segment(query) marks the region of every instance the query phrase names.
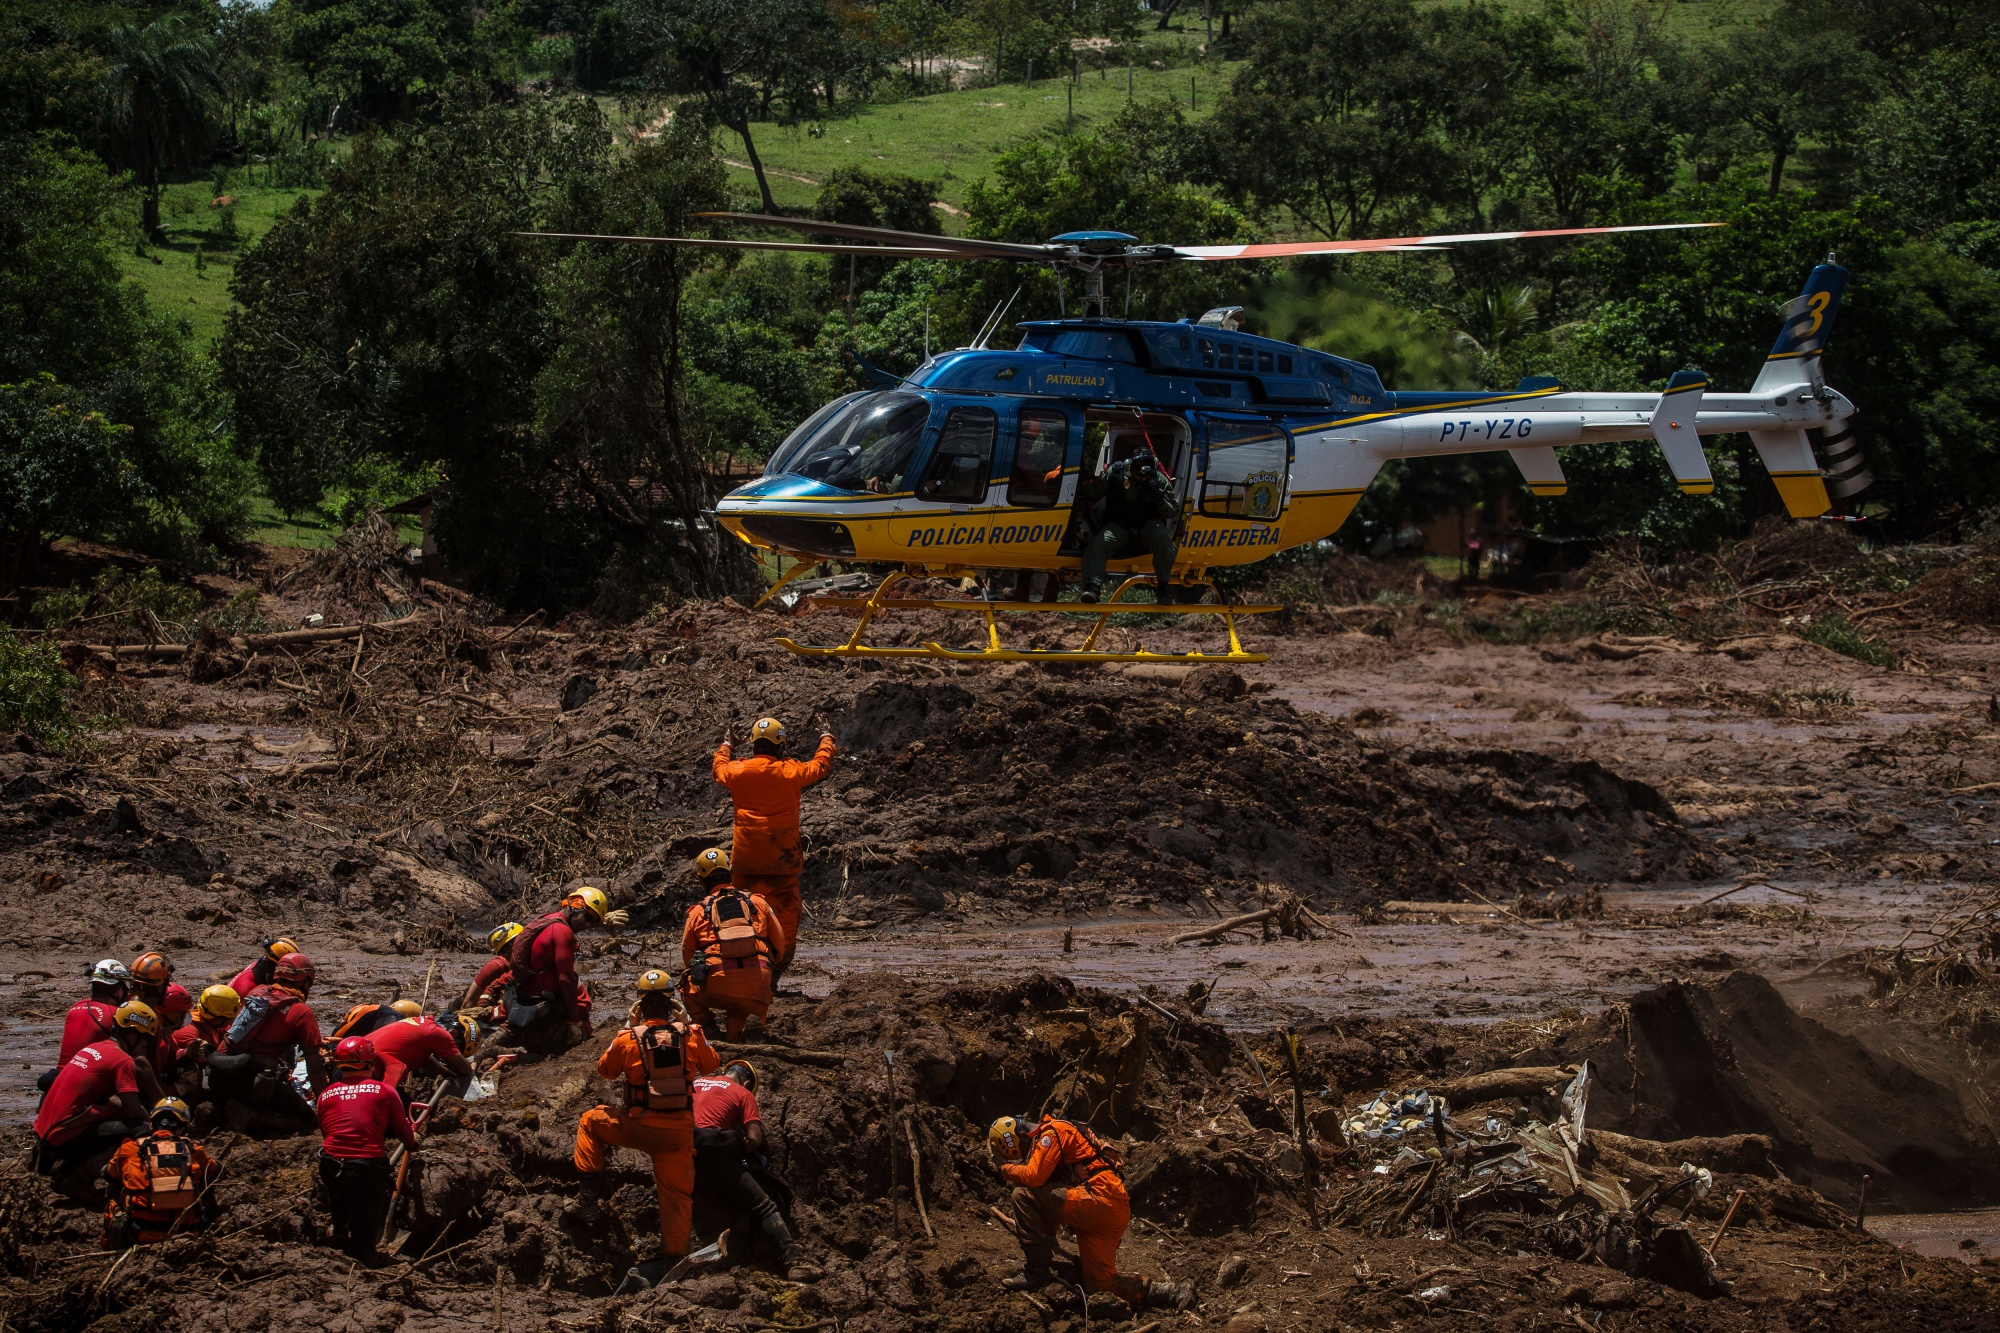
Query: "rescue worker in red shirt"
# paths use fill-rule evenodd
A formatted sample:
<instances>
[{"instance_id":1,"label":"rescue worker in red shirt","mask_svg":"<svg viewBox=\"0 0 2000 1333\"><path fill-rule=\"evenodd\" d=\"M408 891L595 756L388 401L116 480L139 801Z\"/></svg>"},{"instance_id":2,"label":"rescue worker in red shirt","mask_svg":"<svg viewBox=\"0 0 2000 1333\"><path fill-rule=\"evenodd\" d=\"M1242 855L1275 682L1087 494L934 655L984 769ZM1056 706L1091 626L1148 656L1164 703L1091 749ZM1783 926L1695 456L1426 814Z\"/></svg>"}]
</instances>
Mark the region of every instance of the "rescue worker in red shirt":
<instances>
[{"instance_id":1,"label":"rescue worker in red shirt","mask_svg":"<svg viewBox=\"0 0 2000 1333\"><path fill-rule=\"evenodd\" d=\"M836 751L832 734L823 731L813 759L805 762L783 758L786 730L777 719L765 717L754 724L750 733L752 757L735 761L731 741L725 736L711 764L716 781L728 787L735 809L731 862L736 887L763 897L775 913L783 934L784 946L773 967L773 985L790 964L796 944L801 908L799 878L804 864L800 840L800 792L827 777Z\"/></svg>"},{"instance_id":2,"label":"rescue worker in red shirt","mask_svg":"<svg viewBox=\"0 0 2000 1333\"><path fill-rule=\"evenodd\" d=\"M764 899L731 885L732 861L730 852L714 847L694 857L693 868L706 895L686 911L681 949L686 971L685 998L691 1014L713 1040L719 1035L712 1010L721 1009L726 1017L727 1040L740 1041L749 1017L764 1022L774 995L773 966L786 946L780 923Z\"/></svg>"},{"instance_id":3,"label":"rescue worker in red shirt","mask_svg":"<svg viewBox=\"0 0 2000 1333\"><path fill-rule=\"evenodd\" d=\"M621 1084L623 1105L617 1109L601 1104L584 1113L578 1124L574 1163L580 1175L576 1214L586 1222L598 1215L609 1148L626 1147L648 1154L652 1162L661 1229L662 1254L631 1267L615 1294L630 1294L656 1286L688 1250L694 1182L693 1080L716 1070L719 1060L698 1026L677 1017L673 978L664 970L650 970L639 977L631 1025L619 1032L598 1062L598 1075Z\"/></svg>"},{"instance_id":4,"label":"rescue worker in red shirt","mask_svg":"<svg viewBox=\"0 0 2000 1333\"><path fill-rule=\"evenodd\" d=\"M310 1088L316 1095L329 1082L320 1029L308 999L317 971L310 957L295 951L277 960L272 984L255 987L243 1001L225 1036L225 1052L209 1057L210 1079L230 1128L240 1133L249 1128L306 1129L318 1122L313 1109L291 1084L294 1061L302 1054Z\"/></svg>"},{"instance_id":5,"label":"rescue worker in red shirt","mask_svg":"<svg viewBox=\"0 0 2000 1333\"><path fill-rule=\"evenodd\" d=\"M460 1043L468 1039L463 1027L455 1017L452 1021L459 1029L458 1034L428 1016L399 1019L371 1034L375 1054L382 1066L380 1081L402 1093L408 1101L414 1090L404 1085L405 1074L413 1070L429 1076L442 1072L455 1081L460 1092L473 1075L473 1066L460 1050Z\"/></svg>"},{"instance_id":6,"label":"rescue worker in red shirt","mask_svg":"<svg viewBox=\"0 0 2000 1333\"><path fill-rule=\"evenodd\" d=\"M495 956L482 966L455 1007L459 1010L484 1008L498 1002L511 975L506 952L508 946L525 929L520 922L506 922L492 931L487 939Z\"/></svg>"},{"instance_id":7,"label":"rescue worker in red shirt","mask_svg":"<svg viewBox=\"0 0 2000 1333\"><path fill-rule=\"evenodd\" d=\"M1084 1286L1088 1292L1113 1291L1138 1309L1151 1306L1184 1310L1194 1301L1193 1284L1142 1278L1117 1272L1116 1255L1130 1220L1130 1202L1118 1170L1123 1158L1085 1125L1048 1116L1037 1123L1007 1115L993 1122L988 1134L988 1148L1002 1178L1015 1186L1012 1196L1015 1232L1025 1254L1024 1273L1001 1283L1008 1290L1033 1290L1052 1281L1051 1265L1060 1228L1067 1226L1077 1239Z\"/></svg>"},{"instance_id":8,"label":"rescue worker in red shirt","mask_svg":"<svg viewBox=\"0 0 2000 1333\"><path fill-rule=\"evenodd\" d=\"M760 1231L774 1248L790 1282L814 1282L821 1274L807 1262L780 1209L763 1183L769 1176L766 1138L755 1096L756 1072L747 1060L728 1063L718 1075L695 1078L693 1085L696 1198L719 1212L721 1226L734 1227L744 1216L753 1217Z\"/></svg>"},{"instance_id":9,"label":"rescue worker in red shirt","mask_svg":"<svg viewBox=\"0 0 2000 1333\"><path fill-rule=\"evenodd\" d=\"M302 952L293 938L282 937L267 937L259 942L263 951L258 958L244 968L229 984L241 996L248 996L257 986L272 984L275 979L275 970L278 960L288 954Z\"/></svg>"},{"instance_id":10,"label":"rescue worker in red shirt","mask_svg":"<svg viewBox=\"0 0 2000 1333\"><path fill-rule=\"evenodd\" d=\"M156 951L149 951L137 956L129 966L131 997L145 1003L159 1015L164 1016L167 1006L166 994L173 977L173 967L164 955Z\"/></svg>"},{"instance_id":11,"label":"rescue worker in red shirt","mask_svg":"<svg viewBox=\"0 0 2000 1333\"><path fill-rule=\"evenodd\" d=\"M385 1142L392 1135L401 1141L407 1154L416 1153L416 1134L399 1096L379 1080L381 1066L370 1037L348 1037L336 1045L333 1060L340 1080L326 1087L317 1098L317 1119L324 1136L317 1170L332 1221L332 1242L355 1260L371 1267L382 1261L377 1247L386 1223L395 1185Z\"/></svg>"},{"instance_id":12,"label":"rescue worker in red shirt","mask_svg":"<svg viewBox=\"0 0 2000 1333\"><path fill-rule=\"evenodd\" d=\"M174 1053L171 1076L176 1095L190 1105L200 1105L203 1100L204 1075L209 1058L221 1049L229 1026L241 1008L241 999L231 987L213 984L202 991L192 1011L192 1021L169 1034Z\"/></svg>"},{"instance_id":13,"label":"rescue worker in red shirt","mask_svg":"<svg viewBox=\"0 0 2000 1333\"><path fill-rule=\"evenodd\" d=\"M537 1054L559 1054L588 1037L588 997L577 979L575 930L592 925L623 926L629 915L622 910L612 910L604 890L586 885L566 893L557 909L529 922L507 946L506 956L512 977L505 994L507 1030L500 1039L503 1044L518 1044Z\"/></svg>"},{"instance_id":14,"label":"rescue worker in red shirt","mask_svg":"<svg viewBox=\"0 0 2000 1333\"><path fill-rule=\"evenodd\" d=\"M126 1001L114 1014L112 1035L83 1047L60 1069L33 1123L35 1168L58 1192L95 1205L98 1175L121 1141L144 1131L148 1120L141 1094L149 1083L156 1085L144 1056L151 1048L159 1026L156 1013L142 1002Z\"/></svg>"},{"instance_id":15,"label":"rescue worker in red shirt","mask_svg":"<svg viewBox=\"0 0 2000 1333\"><path fill-rule=\"evenodd\" d=\"M38 1091L46 1095L61 1070L79 1049L113 1035L113 1019L118 1007L130 998L129 988L130 974L124 963L108 957L98 962L90 973L90 997L75 1002L66 1013L56 1064L37 1078Z\"/></svg>"},{"instance_id":16,"label":"rescue worker in red shirt","mask_svg":"<svg viewBox=\"0 0 2000 1333\"><path fill-rule=\"evenodd\" d=\"M171 1097L156 1103L151 1114L152 1133L123 1141L103 1170L108 1189L100 1247L113 1250L162 1242L171 1234L202 1231L218 1214L208 1188L221 1168L191 1136L192 1114L185 1102Z\"/></svg>"}]
</instances>

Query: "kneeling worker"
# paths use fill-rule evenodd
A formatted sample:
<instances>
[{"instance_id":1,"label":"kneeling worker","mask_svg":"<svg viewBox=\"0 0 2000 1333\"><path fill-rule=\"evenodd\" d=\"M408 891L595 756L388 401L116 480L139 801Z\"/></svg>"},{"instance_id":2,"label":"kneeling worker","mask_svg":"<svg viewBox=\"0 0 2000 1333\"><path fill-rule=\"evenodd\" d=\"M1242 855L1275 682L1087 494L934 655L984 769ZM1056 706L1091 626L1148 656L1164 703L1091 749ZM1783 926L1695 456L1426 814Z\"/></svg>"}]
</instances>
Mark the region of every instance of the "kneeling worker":
<instances>
[{"instance_id":1,"label":"kneeling worker","mask_svg":"<svg viewBox=\"0 0 2000 1333\"><path fill-rule=\"evenodd\" d=\"M989 1130L988 1147L1002 1177L1017 1187L1012 1192L1015 1233L1025 1253L1024 1273L1002 1282L1010 1290L1034 1290L1052 1281L1051 1263L1059 1230L1066 1225L1077 1238L1084 1286L1088 1292L1113 1291L1137 1308L1152 1306L1185 1310L1194 1300L1193 1284L1142 1278L1117 1272L1116 1255L1130 1220L1130 1202L1117 1168L1123 1160L1086 1125L1050 1117L1036 1123L1010 1116L997 1119Z\"/></svg>"},{"instance_id":2,"label":"kneeling worker","mask_svg":"<svg viewBox=\"0 0 2000 1333\"><path fill-rule=\"evenodd\" d=\"M406 1153L416 1152L416 1135L398 1094L378 1080L381 1066L370 1037L348 1037L336 1045L333 1061L340 1080L326 1087L317 1097L317 1113L323 1136L318 1173L332 1221L334 1244L362 1264L376 1263L394 1189L386 1142L391 1134L403 1143Z\"/></svg>"},{"instance_id":3,"label":"kneeling worker","mask_svg":"<svg viewBox=\"0 0 2000 1333\"><path fill-rule=\"evenodd\" d=\"M313 1107L292 1085L291 1074L295 1058L303 1058L315 1097L329 1082L320 1029L308 999L316 978L316 968L309 956L294 951L277 960L272 984L256 986L243 1000L225 1036L226 1052L208 1057L209 1081L231 1129L240 1132L253 1128L301 1131L318 1124Z\"/></svg>"},{"instance_id":4,"label":"kneeling worker","mask_svg":"<svg viewBox=\"0 0 2000 1333\"><path fill-rule=\"evenodd\" d=\"M97 1176L123 1140L143 1133L148 1122L141 1091L159 1100L158 1086L145 1055L153 1048L159 1024L154 1010L139 1001L127 1001L115 1011L111 1035L82 1047L60 1068L33 1123L36 1172L49 1178L52 1189L95 1206Z\"/></svg>"},{"instance_id":5,"label":"kneeling worker","mask_svg":"<svg viewBox=\"0 0 2000 1333\"><path fill-rule=\"evenodd\" d=\"M719 1060L698 1026L675 1017L675 996L670 973L650 969L637 980L638 999L632 1009L633 1025L620 1031L597 1063L598 1076L621 1083L624 1105L618 1109L599 1104L580 1117L573 1161L580 1175L576 1213L586 1221L599 1211L608 1149L625 1146L649 1155L654 1171L663 1250L657 1258L634 1265L615 1294L630 1294L656 1286L688 1250L695 1171L692 1084L697 1077L716 1071Z\"/></svg>"},{"instance_id":6,"label":"kneeling worker","mask_svg":"<svg viewBox=\"0 0 2000 1333\"><path fill-rule=\"evenodd\" d=\"M588 1037L589 998L577 975L575 931L591 925L620 926L629 918L623 909L611 909L604 890L584 885L565 894L557 908L531 921L505 945L510 978L503 998L507 1007L506 1031L500 1044L518 1044L534 1054L561 1054Z\"/></svg>"},{"instance_id":7,"label":"kneeling worker","mask_svg":"<svg viewBox=\"0 0 2000 1333\"><path fill-rule=\"evenodd\" d=\"M103 1170L109 1189L101 1244L106 1250L159 1243L175 1232L199 1232L217 1215L213 1199L207 1188L220 1172L220 1167L190 1135L193 1115L185 1102L170 1096L155 1104L151 1114L152 1134L123 1142Z\"/></svg>"},{"instance_id":8,"label":"kneeling worker","mask_svg":"<svg viewBox=\"0 0 2000 1333\"><path fill-rule=\"evenodd\" d=\"M762 898L731 886L731 853L715 847L696 856L693 866L706 895L687 910L681 950L687 969L686 999L691 1014L711 1036L716 1035L712 1010L720 1008L726 1016L726 1038L739 1041L750 1016L764 1022L774 995L773 964L784 953L786 940L777 917Z\"/></svg>"},{"instance_id":9,"label":"kneeling worker","mask_svg":"<svg viewBox=\"0 0 2000 1333\"><path fill-rule=\"evenodd\" d=\"M747 1061L731 1061L718 1076L697 1078L693 1084L696 1158L695 1187L698 1196L715 1204L730 1227L749 1215L776 1250L790 1282L817 1281L821 1274L807 1263L780 1210L751 1168L750 1159L763 1159L768 1149L755 1096L756 1072Z\"/></svg>"}]
</instances>

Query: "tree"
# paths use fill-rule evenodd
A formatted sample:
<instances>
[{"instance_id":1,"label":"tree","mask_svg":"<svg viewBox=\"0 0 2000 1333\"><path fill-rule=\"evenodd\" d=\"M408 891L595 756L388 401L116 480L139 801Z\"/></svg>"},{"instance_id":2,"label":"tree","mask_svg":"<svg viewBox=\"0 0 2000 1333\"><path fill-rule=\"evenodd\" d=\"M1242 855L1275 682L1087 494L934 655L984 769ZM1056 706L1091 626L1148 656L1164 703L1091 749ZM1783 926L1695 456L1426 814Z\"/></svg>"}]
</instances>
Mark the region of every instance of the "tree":
<instances>
[{"instance_id":1,"label":"tree","mask_svg":"<svg viewBox=\"0 0 2000 1333\"><path fill-rule=\"evenodd\" d=\"M514 63L525 46L526 33L512 22L505 7L484 8L441 0L297 0L298 14L290 33L289 50L325 101L351 123L388 123L411 118L419 90L435 95L454 78L510 82Z\"/></svg>"},{"instance_id":2,"label":"tree","mask_svg":"<svg viewBox=\"0 0 2000 1333\"><path fill-rule=\"evenodd\" d=\"M822 119L835 111L830 89L841 71L842 43L836 18L821 0L623 0L624 11L635 32L653 48L655 79L664 91L696 94L715 121L735 133L743 144L766 212L778 212L751 129L754 120L775 119L782 125Z\"/></svg>"},{"instance_id":3,"label":"tree","mask_svg":"<svg viewBox=\"0 0 2000 1333\"><path fill-rule=\"evenodd\" d=\"M1914 72L1899 94L1882 100L1870 109L1861 131L1857 165L1860 188L1892 201L1908 224L1921 229L1970 219L2000 219L2000 80L1989 61L1971 54L1947 53L1934 56Z\"/></svg>"},{"instance_id":4,"label":"tree","mask_svg":"<svg viewBox=\"0 0 2000 1333\"><path fill-rule=\"evenodd\" d=\"M1765 28L1740 28L1732 31L1698 66L1712 125L1740 125L1755 138L1769 158L1768 190L1777 194L1788 162L1806 137L1835 138L1849 131L1869 91L1870 63L1865 52L1841 33L1819 34L1810 41L1773 40L1776 34Z\"/></svg>"},{"instance_id":5,"label":"tree","mask_svg":"<svg viewBox=\"0 0 2000 1333\"><path fill-rule=\"evenodd\" d=\"M679 119L654 143L613 153L609 124L590 98L535 98L510 107L463 88L446 95L428 124L364 137L318 198L301 202L240 262L221 356L240 436L256 445L272 497L291 509L307 508L375 458L443 473L436 527L446 559L492 596L513 605L571 605L631 588L635 580L711 596L733 587L737 571L700 512L710 502L708 440L685 386L682 284L709 257L673 248L565 243L516 235L535 230L686 234L695 212L724 206L727 187L697 117Z\"/></svg>"},{"instance_id":6,"label":"tree","mask_svg":"<svg viewBox=\"0 0 2000 1333\"><path fill-rule=\"evenodd\" d=\"M213 40L178 14L169 14L143 26L127 25L110 30L111 57L102 87L102 121L119 160L132 168L146 191L141 226L149 238L161 239L159 204L162 169L189 159L208 134L211 118L224 97Z\"/></svg>"}]
</instances>

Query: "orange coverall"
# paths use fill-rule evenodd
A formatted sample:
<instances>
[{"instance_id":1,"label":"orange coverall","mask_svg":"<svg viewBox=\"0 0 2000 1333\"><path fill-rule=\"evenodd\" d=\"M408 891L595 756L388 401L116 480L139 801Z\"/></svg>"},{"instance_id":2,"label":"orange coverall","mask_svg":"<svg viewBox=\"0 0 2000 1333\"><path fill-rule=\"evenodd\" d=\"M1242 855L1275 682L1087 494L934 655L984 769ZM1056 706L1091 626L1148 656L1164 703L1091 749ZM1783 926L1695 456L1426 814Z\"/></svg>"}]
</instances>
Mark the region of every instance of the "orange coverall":
<instances>
[{"instance_id":1,"label":"orange coverall","mask_svg":"<svg viewBox=\"0 0 2000 1333\"><path fill-rule=\"evenodd\" d=\"M727 1041L739 1041L750 1016L763 1020L774 997L774 975L771 963L785 952L788 940L773 909L761 895L738 889L750 899L753 929L766 948L766 956L725 960L720 956L718 935L709 918L707 897L687 909L681 946L684 964L690 964L698 953L706 955L710 971L706 982L698 988L688 981L682 991L693 1018L706 1024L713 1009L721 1009L725 1015Z\"/></svg>"},{"instance_id":2,"label":"orange coverall","mask_svg":"<svg viewBox=\"0 0 2000 1333\"><path fill-rule=\"evenodd\" d=\"M580 1117L573 1161L580 1173L599 1174L605 1170L608 1147L627 1147L650 1156L656 1185L663 1250L667 1257L678 1259L686 1254L690 1232L695 1174L692 1109L675 1112L660 1112L631 1107L614 1108L600 1104ZM620 1030L597 1064L598 1076L644 1089L646 1080L641 1054L630 1029ZM683 1068L690 1087L697 1076L712 1073L719 1067L719 1059L699 1028L688 1028L683 1040ZM643 1019L641 1026L663 1026L669 1020Z\"/></svg>"},{"instance_id":3,"label":"orange coverall","mask_svg":"<svg viewBox=\"0 0 2000 1333\"><path fill-rule=\"evenodd\" d=\"M192 1189L199 1194L221 1170L200 1144L185 1136L158 1130L144 1138L125 1140L102 1171L110 1187L105 1208L105 1232L100 1244L105 1248L112 1248L111 1229L121 1212L128 1213L136 1227L135 1244L154 1244L165 1240L185 1210L157 1207L142 1155L143 1146L151 1140L180 1138L188 1147L188 1172ZM181 1222L183 1232L198 1232L205 1227L199 1212Z\"/></svg>"},{"instance_id":4,"label":"orange coverall","mask_svg":"<svg viewBox=\"0 0 2000 1333\"><path fill-rule=\"evenodd\" d=\"M1016 1226L1033 1267L1038 1249L1042 1265L1049 1261L1060 1226L1067 1226L1076 1236L1087 1291L1112 1291L1135 1305L1144 1304L1147 1280L1116 1271L1116 1255L1130 1220L1130 1200L1116 1170L1101 1160L1087 1137L1071 1122L1050 1118L1035 1127L1031 1152L1024 1164L1001 1163L1002 1177L1017 1186L1012 1195Z\"/></svg>"},{"instance_id":5,"label":"orange coverall","mask_svg":"<svg viewBox=\"0 0 2000 1333\"><path fill-rule=\"evenodd\" d=\"M734 761L730 742L723 742L713 759L714 778L728 788L735 806L732 852L732 881L737 888L763 896L783 928L784 944L773 970L773 985L790 963L795 949L801 909L799 878L803 863L799 830L801 790L826 778L836 751L832 737L823 736L810 762L763 755Z\"/></svg>"}]
</instances>

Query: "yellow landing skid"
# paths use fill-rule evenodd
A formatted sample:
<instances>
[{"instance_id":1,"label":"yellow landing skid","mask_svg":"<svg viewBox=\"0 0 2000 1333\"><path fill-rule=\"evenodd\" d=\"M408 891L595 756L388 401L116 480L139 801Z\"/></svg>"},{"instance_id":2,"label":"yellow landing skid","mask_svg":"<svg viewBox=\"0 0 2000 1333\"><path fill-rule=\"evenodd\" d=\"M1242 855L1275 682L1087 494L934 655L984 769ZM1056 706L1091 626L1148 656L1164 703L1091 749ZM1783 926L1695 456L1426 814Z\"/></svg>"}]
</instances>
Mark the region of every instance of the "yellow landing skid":
<instances>
[{"instance_id":1,"label":"yellow landing skid","mask_svg":"<svg viewBox=\"0 0 2000 1333\"><path fill-rule=\"evenodd\" d=\"M944 659L969 662L1174 663L1191 664L1209 662L1252 663L1267 661L1267 655L1244 650L1235 623L1237 615L1268 613L1283 609L1277 605L1264 605L1124 603L1120 600L1130 588L1153 582L1146 576L1129 577L1106 601L1096 604L1041 602L997 602L974 599L893 598L886 595L895 584L911 576L904 572L889 575L867 598L822 597L810 599L814 608L858 610L861 620L846 643L838 645L805 645L783 636L776 641L793 653L810 656ZM1228 631L1228 653L1158 653L1140 647L1126 653L1096 648L1097 640L1114 614L1221 615ZM934 641L910 646L875 646L861 642L871 623L884 611L902 609L983 612L989 645L983 650L950 649ZM1095 615L1095 621L1079 649L1008 649L1002 643L996 613Z\"/></svg>"}]
</instances>

